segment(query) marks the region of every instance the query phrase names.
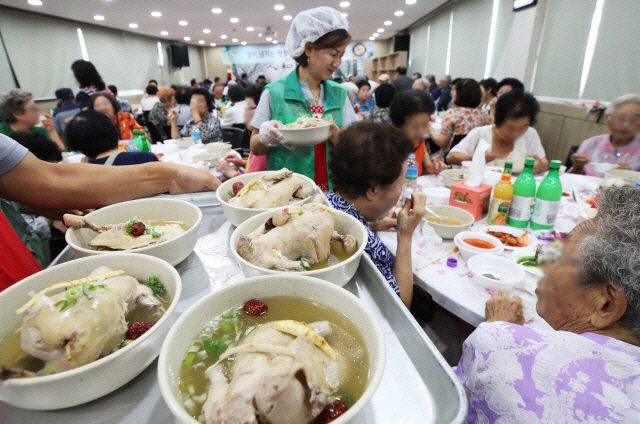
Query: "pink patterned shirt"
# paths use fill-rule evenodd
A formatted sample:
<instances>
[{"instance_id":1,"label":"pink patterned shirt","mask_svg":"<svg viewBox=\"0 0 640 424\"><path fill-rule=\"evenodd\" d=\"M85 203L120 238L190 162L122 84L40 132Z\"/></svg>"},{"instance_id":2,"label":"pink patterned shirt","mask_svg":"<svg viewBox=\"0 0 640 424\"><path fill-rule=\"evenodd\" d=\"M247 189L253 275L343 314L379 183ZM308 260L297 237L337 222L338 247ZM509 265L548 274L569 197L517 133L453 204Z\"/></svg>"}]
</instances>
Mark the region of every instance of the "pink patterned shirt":
<instances>
[{"instance_id":1,"label":"pink patterned shirt","mask_svg":"<svg viewBox=\"0 0 640 424\"><path fill-rule=\"evenodd\" d=\"M591 163L607 163L616 164L622 162L627 152L629 155L626 162L631 170L640 171L640 138L636 136L629 144L623 147L614 148L610 142L610 134L596 136L583 141L576 153L584 153ZM596 173L592 168L589 162L584 168L585 175L600 177L604 177L604 173Z\"/></svg>"},{"instance_id":2,"label":"pink patterned shirt","mask_svg":"<svg viewBox=\"0 0 640 424\"><path fill-rule=\"evenodd\" d=\"M462 135L467 134L474 128L492 124L490 116L485 112L479 109L475 109L456 107L447 111L444 116L441 129L441 135Z\"/></svg>"}]
</instances>

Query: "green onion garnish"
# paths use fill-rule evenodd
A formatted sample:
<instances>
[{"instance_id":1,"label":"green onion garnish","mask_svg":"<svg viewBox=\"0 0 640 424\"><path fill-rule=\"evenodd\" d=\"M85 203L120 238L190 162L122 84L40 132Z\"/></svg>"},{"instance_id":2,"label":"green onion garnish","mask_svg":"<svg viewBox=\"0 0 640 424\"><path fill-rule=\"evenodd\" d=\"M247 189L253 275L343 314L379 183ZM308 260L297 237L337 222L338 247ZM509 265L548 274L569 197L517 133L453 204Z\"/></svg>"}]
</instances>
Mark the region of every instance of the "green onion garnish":
<instances>
[{"instance_id":1,"label":"green onion garnish","mask_svg":"<svg viewBox=\"0 0 640 424\"><path fill-rule=\"evenodd\" d=\"M78 298L82 293L82 292L78 286L74 286L66 291L65 294L66 298L70 301L76 301Z\"/></svg>"},{"instance_id":2,"label":"green onion garnish","mask_svg":"<svg viewBox=\"0 0 640 424\"><path fill-rule=\"evenodd\" d=\"M91 285L88 283L84 283L82 286L82 291L85 296L90 299L94 297L94 296L90 291L93 287L93 285Z\"/></svg>"},{"instance_id":3,"label":"green onion garnish","mask_svg":"<svg viewBox=\"0 0 640 424\"><path fill-rule=\"evenodd\" d=\"M233 326L230 324L228 323L226 324L222 327L223 331L228 332L232 331L233 330Z\"/></svg>"},{"instance_id":4,"label":"green onion garnish","mask_svg":"<svg viewBox=\"0 0 640 424\"><path fill-rule=\"evenodd\" d=\"M303 215L303 211L301 209L298 214L299 215Z\"/></svg>"},{"instance_id":5,"label":"green onion garnish","mask_svg":"<svg viewBox=\"0 0 640 424\"><path fill-rule=\"evenodd\" d=\"M52 374L54 370L54 368L52 364L48 363L43 369L43 371L42 375L45 376Z\"/></svg>"},{"instance_id":6,"label":"green onion garnish","mask_svg":"<svg viewBox=\"0 0 640 424\"><path fill-rule=\"evenodd\" d=\"M249 251L252 252L254 251L254 249L252 245L252 243L251 243L248 248Z\"/></svg>"},{"instance_id":7,"label":"green onion garnish","mask_svg":"<svg viewBox=\"0 0 640 424\"><path fill-rule=\"evenodd\" d=\"M188 367L192 365L194 360L196 357L197 353L190 353L182 364L186 367Z\"/></svg>"},{"instance_id":8,"label":"green onion garnish","mask_svg":"<svg viewBox=\"0 0 640 424\"><path fill-rule=\"evenodd\" d=\"M217 340L213 341L205 341L204 344L205 349L208 355L213 358L217 358L226 350L227 346L222 340Z\"/></svg>"}]
</instances>

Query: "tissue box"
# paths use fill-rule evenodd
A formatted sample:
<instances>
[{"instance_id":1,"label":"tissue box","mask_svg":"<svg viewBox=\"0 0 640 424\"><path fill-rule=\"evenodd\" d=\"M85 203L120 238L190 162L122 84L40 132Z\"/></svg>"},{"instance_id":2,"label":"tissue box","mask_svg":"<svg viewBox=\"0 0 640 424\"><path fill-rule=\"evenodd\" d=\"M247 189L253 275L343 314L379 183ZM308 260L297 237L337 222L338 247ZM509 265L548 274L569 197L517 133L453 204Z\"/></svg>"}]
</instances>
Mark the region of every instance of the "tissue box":
<instances>
[{"instance_id":1,"label":"tissue box","mask_svg":"<svg viewBox=\"0 0 640 424\"><path fill-rule=\"evenodd\" d=\"M484 214L488 213L491 193L493 187L482 183L480 187L470 187L465 185L464 181L456 183L451 186L451 192L449 200L449 205L463 209L474 215L475 221L480 220Z\"/></svg>"}]
</instances>

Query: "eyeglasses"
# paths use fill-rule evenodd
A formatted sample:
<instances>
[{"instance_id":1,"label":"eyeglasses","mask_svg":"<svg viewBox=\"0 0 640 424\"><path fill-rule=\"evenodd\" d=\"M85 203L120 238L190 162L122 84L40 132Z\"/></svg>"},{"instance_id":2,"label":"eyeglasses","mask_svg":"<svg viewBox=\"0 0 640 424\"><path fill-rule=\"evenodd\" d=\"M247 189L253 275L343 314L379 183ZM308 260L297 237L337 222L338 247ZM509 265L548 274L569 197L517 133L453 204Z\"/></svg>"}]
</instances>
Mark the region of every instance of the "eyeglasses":
<instances>
[{"instance_id":1,"label":"eyeglasses","mask_svg":"<svg viewBox=\"0 0 640 424\"><path fill-rule=\"evenodd\" d=\"M608 119L613 122L621 124L626 122L632 125L639 125L640 123L640 116L635 116L631 117L625 116L615 115L613 115Z\"/></svg>"}]
</instances>

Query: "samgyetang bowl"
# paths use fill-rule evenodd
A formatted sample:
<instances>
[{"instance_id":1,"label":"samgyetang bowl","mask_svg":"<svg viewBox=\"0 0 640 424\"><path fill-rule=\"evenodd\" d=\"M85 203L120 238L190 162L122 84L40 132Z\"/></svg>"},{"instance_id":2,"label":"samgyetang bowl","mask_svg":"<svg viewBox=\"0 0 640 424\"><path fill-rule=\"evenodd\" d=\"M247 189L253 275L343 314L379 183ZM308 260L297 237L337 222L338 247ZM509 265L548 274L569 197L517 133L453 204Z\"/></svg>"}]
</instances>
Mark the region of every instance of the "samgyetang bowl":
<instances>
[{"instance_id":1,"label":"samgyetang bowl","mask_svg":"<svg viewBox=\"0 0 640 424\"><path fill-rule=\"evenodd\" d=\"M0 339L21 324L29 312L17 316L16 311L28 301L30 292L38 292L55 283L83 278L99 267L106 266L114 270L124 270L126 274L143 281L154 275L164 284L172 300L162 318L148 331L138 339L118 351L96 361L80 367L60 373L37 377L10 379L0 383L0 401L25 409L46 410L66 408L92 401L117 389L131 380L144 370L159 354L159 347L176 318L172 314L179 300L182 286L180 277L176 270L166 262L160 259L140 254L128 254L115 252L109 255L103 255L74 260L42 271L24 279L0 293ZM47 294L51 296L62 289Z\"/></svg>"},{"instance_id":2,"label":"samgyetang bowl","mask_svg":"<svg viewBox=\"0 0 640 424\"><path fill-rule=\"evenodd\" d=\"M368 234L366 228L355 218L345 213L335 211L338 213L333 215L334 221L334 228L339 234L343 235L352 234L356 239L358 248L356 252L346 260L323 269L299 272L295 272L296 275L301 275L315 277L328 281L341 287L347 284L354 275L358 267L368 239ZM278 209L274 209L255 216L247 220L239 226L233 233L230 240L230 247L239 264L244 276L249 277L253 277L263 275L282 274L283 271L272 270L260 267L249 262L240 256L237 251L237 244L241 235L245 235L252 232L274 214Z\"/></svg>"},{"instance_id":3,"label":"samgyetang bowl","mask_svg":"<svg viewBox=\"0 0 640 424\"><path fill-rule=\"evenodd\" d=\"M269 209L265 209L247 208L235 206L228 203L229 199L232 197L230 193L234 183L240 182L246 185L252 180L265 174L270 171L264 171L245 174L232 178L222 183L216 191L216 195L222 206L224 215L234 226L238 226L248 219L266 211L278 209L277 208ZM303 175L295 173L295 175L303 179L305 187L315 188L316 186L313 180ZM312 201L316 193L312 195L287 206L301 205Z\"/></svg>"},{"instance_id":4,"label":"samgyetang bowl","mask_svg":"<svg viewBox=\"0 0 640 424\"><path fill-rule=\"evenodd\" d=\"M135 217L144 222L157 220L176 221L189 225L189 229L182 235L164 242L137 249L121 252L126 253L133 252L157 257L166 261L175 266L184 260L193 250L197 242L198 228L202 219L202 213L198 207L188 202L172 199L155 199L151 198L124 202L105 207L86 215L87 218L97 225L124 223ZM84 257L98 255L111 255L114 251L100 251L89 249L87 244L98 234L90 229L70 229L66 233L65 238L68 244L76 253L78 257Z\"/></svg>"},{"instance_id":5,"label":"samgyetang bowl","mask_svg":"<svg viewBox=\"0 0 640 424\"><path fill-rule=\"evenodd\" d=\"M384 372L386 351L384 337L380 327L373 314L357 297L335 285L319 279L290 274L275 275L250 278L212 293L201 299L182 314L169 333L162 347L158 364L158 376L162 394L172 413L184 424L199 424L184 408L181 398L179 384L182 363L185 354L196 337L207 323L230 308L254 298L285 296L307 299L328 305L337 312L347 317L354 325L363 337L370 361L370 366L366 388L358 401L343 415L332 422L332 424L345 424L354 418L368 403L376 390Z\"/></svg>"}]
</instances>

